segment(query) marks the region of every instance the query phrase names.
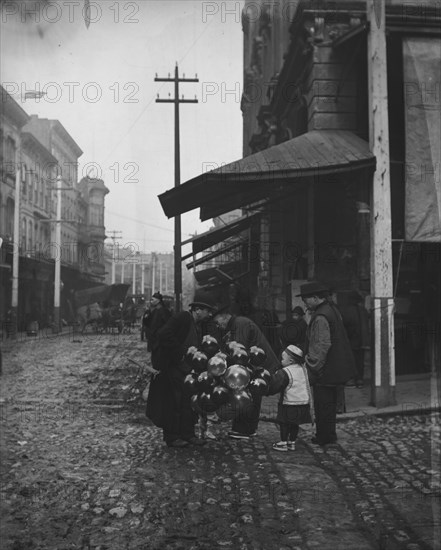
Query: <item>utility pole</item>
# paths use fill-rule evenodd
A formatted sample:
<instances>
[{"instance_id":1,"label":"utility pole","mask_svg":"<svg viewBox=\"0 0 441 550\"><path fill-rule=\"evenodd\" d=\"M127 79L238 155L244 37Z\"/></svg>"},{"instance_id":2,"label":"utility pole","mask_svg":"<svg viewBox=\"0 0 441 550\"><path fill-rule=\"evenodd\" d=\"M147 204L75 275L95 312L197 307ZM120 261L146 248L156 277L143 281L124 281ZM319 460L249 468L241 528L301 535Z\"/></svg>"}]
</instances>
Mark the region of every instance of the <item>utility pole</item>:
<instances>
[{"instance_id":1,"label":"utility pole","mask_svg":"<svg viewBox=\"0 0 441 550\"><path fill-rule=\"evenodd\" d=\"M17 162L16 167L15 187L14 206L13 242L13 254L12 277L11 317L11 332L13 337L15 338L17 333L18 313L18 301L19 279L19 256L20 238L19 234L20 226L20 198L21 184L20 179L21 172L19 164Z\"/></svg>"},{"instance_id":2,"label":"utility pole","mask_svg":"<svg viewBox=\"0 0 441 550\"><path fill-rule=\"evenodd\" d=\"M155 280L156 262L156 254L154 253L152 253L152 289L151 294L152 296L155 291Z\"/></svg>"},{"instance_id":3,"label":"utility pole","mask_svg":"<svg viewBox=\"0 0 441 550\"><path fill-rule=\"evenodd\" d=\"M132 294L135 295L136 293L136 261L133 261L132 276Z\"/></svg>"},{"instance_id":4,"label":"utility pole","mask_svg":"<svg viewBox=\"0 0 441 550\"><path fill-rule=\"evenodd\" d=\"M369 27L367 53L369 92L369 134L370 148L376 159L376 170L373 177L371 208L371 289L373 316L374 340L373 358L374 362L371 401L377 407L383 407L395 404L394 312L391 225L391 202L388 109L385 0L367 0L367 15Z\"/></svg>"},{"instance_id":5,"label":"utility pole","mask_svg":"<svg viewBox=\"0 0 441 550\"><path fill-rule=\"evenodd\" d=\"M196 74L194 79L186 79L183 73L183 78L179 78L178 65L176 62L175 70L175 74L174 78L170 78L170 73L168 78L161 78L156 75L155 82L175 82L174 90L175 92L174 99L160 99L158 94L157 103L174 103L175 109L175 146L174 150L175 154L175 187L180 186L180 148L179 109L179 103L198 103L198 99L189 99L179 98L179 82L200 82ZM181 244L181 216L175 216L174 231L174 272L175 302L176 300L175 308L176 312L181 312L182 288Z\"/></svg>"},{"instance_id":6,"label":"utility pole","mask_svg":"<svg viewBox=\"0 0 441 550\"><path fill-rule=\"evenodd\" d=\"M112 234L108 235L108 236L112 241L112 263L111 280L111 284L115 284L116 280L115 267L116 262L115 255L115 241L121 239L122 237L122 232L113 230L113 231L108 232Z\"/></svg>"},{"instance_id":7,"label":"utility pole","mask_svg":"<svg viewBox=\"0 0 441 550\"><path fill-rule=\"evenodd\" d=\"M54 332L56 333L60 332L61 325L60 312L60 294L61 272L61 217L62 181L59 175L56 182L57 196L56 222L55 233L55 264L54 287Z\"/></svg>"},{"instance_id":8,"label":"utility pole","mask_svg":"<svg viewBox=\"0 0 441 550\"><path fill-rule=\"evenodd\" d=\"M144 258L145 257L141 256L141 294L144 295L145 293L145 269Z\"/></svg>"}]
</instances>

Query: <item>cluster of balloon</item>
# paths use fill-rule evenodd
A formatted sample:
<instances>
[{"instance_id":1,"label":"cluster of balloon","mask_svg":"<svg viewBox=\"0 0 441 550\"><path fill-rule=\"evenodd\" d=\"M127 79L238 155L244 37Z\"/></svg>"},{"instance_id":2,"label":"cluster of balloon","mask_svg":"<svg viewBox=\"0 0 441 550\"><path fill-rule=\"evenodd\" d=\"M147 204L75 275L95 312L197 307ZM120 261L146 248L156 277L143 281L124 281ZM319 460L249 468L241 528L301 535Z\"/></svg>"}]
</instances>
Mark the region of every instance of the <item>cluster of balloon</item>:
<instances>
[{"instance_id":1,"label":"cluster of balloon","mask_svg":"<svg viewBox=\"0 0 441 550\"><path fill-rule=\"evenodd\" d=\"M193 346L188 349L186 355L186 360L192 369L185 379L184 386L190 395L193 409L197 412L211 413L225 407L230 406L234 412L243 411L252 404L253 399L258 396L262 396L267 393L271 374L264 367L266 356L265 351L254 345L247 351L244 345L234 342L229 342L226 347L226 354L221 351L216 338L206 335L203 340L199 350Z\"/></svg>"}]
</instances>

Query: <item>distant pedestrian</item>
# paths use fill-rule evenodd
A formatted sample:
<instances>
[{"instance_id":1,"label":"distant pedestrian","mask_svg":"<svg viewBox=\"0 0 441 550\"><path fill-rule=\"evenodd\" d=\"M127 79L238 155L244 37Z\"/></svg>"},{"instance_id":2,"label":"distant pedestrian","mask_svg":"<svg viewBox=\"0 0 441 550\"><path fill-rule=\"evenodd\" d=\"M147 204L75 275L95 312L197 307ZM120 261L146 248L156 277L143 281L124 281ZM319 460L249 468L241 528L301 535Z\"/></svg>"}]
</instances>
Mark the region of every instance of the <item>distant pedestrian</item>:
<instances>
[{"instance_id":1,"label":"distant pedestrian","mask_svg":"<svg viewBox=\"0 0 441 550\"><path fill-rule=\"evenodd\" d=\"M316 427L316 436L311 440L315 444L323 445L337 442L336 427L337 404L339 388L356 375L355 362L340 312L332 301L328 300L329 290L324 284L317 281L311 281L300 286L300 294L307 308L311 313L311 320L308 326L305 363L314 380L313 387Z\"/></svg>"},{"instance_id":2,"label":"distant pedestrian","mask_svg":"<svg viewBox=\"0 0 441 550\"><path fill-rule=\"evenodd\" d=\"M306 369L304 365L303 352L299 347L289 344L281 354L281 368L275 372L271 379L268 395L272 395L280 392L278 411L276 419L280 429L280 441L273 444L273 450L280 451L295 450L295 444L299 430L299 425L313 422L314 415L313 408L313 399Z\"/></svg>"},{"instance_id":3,"label":"distant pedestrian","mask_svg":"<svg viewBox=\"0 0 441 550\"><path fill-rule=\"evenodd\" d=\"M307 329L307 324L304 317L306 312L299 306L296 306L292 311L292 318L282 322L280 333L280 338L283 348L285 348L289 345L294 345L299 347L303 352L305 348Z\"/></svg>"},{"instance_id":4,"label":"distant pedestrian","mask_svg":"<svg viewBox=\"0 0 441 550\"><path fill-rule=\"evenodd\" d=\"M147 327L147 321L151 313L149 304L148 306L147 304L141 318L141 341L147 340L147 333L146 335Z\"/></svg>"},{"instance_id":5,"label":"distant pedestrian","mask_svg":"<svg viewBox=\"0 0 441 550\"><path fill-rule=\"evenodd\" d=\"M151 354L151 362L154 369L160 370L159 360L160 350L159 351L160 345L158 334L159 331L166 323L170 319L171 315L170 311L166 308L163 302L163 295L159 292L155 292L152 296L150 302L150 311L144 322L145 324L145 333L147 340L147 349Z\"/></svg>"}]
</instances>

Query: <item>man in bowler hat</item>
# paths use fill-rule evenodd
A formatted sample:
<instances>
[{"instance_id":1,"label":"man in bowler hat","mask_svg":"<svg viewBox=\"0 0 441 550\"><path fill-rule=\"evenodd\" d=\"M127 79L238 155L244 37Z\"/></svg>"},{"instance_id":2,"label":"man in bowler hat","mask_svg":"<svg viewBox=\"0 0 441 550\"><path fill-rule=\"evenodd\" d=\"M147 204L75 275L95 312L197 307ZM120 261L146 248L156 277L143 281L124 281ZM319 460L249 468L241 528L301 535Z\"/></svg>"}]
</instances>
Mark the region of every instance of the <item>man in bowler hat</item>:
<instances>
[{"instance_id":1,"label":"man in bowler hat","mask_svg":"<svg viewBox=\"0 0 441 550\"><path fill-rule=\"evenodd\" d=\"M316 281L311 281L300 286L300 296L311 314L311 319L308 327L306 348L305 363L311 376L310 381L313 385L313 392L316 422L316 435L312 440L313 444L324 445L337 442L336 427L338 388L356 375L355 361L353 355L340 312L332 301L328 300L329 290L323 283Z\"/></svg>"}]
</instances>

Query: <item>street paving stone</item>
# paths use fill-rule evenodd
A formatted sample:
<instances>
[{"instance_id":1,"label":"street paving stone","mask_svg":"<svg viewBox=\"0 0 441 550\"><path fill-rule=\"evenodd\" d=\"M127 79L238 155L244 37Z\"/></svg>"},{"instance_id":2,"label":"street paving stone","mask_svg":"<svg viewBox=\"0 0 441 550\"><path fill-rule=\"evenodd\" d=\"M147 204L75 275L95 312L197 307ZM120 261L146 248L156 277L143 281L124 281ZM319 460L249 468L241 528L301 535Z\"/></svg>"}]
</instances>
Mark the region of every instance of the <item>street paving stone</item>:
<instances>
[{"instance_id":1,"label":"street paving stone","mask_svg":"<svg viewBox=\"0 0 441 550\"><path fill-rule=\"evenodd\" d=\"M434 414L351 420L338 425L339 444L320 448L311 443L312 428L301 429L296 452L278 453L270 447L278 438L278 428L271 422L260 422L258 436L248 442L227 439L228 423L214 424L212 429L218 439L201 448L171 449L163 444L160 432L145 418L140 395L148 379L128 358L143 364L149 358L138 334L46 337L4 344L4 372L1 382L2 425L1 456L1 483L2 548L14 550L68 550L75 549L116 550L210 550L215 548L255 550L344 550L423 550L440 548L439 416Z\"/></svg>"}]
</instances>

